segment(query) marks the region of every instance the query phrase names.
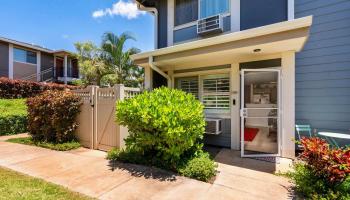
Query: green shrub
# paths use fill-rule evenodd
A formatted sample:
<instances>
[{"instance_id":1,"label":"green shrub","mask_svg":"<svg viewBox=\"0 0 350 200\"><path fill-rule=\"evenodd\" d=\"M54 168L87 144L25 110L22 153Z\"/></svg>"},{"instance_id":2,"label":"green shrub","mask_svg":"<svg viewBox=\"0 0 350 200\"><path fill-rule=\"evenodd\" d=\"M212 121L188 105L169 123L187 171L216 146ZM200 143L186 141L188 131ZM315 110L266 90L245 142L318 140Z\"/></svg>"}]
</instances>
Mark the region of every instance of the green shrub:
<instances>
[{"instance_id":1,"label":"green shrub","mask_svg":"<svg viewBox=\"0 0 350 200\"><path fill-rule=\"evenodd\" d=\"M291 177L294 182L296 186L296 191L300 193L306 195L304 196L311 198L313 194L314 195L315 191L318 191L320 195L321 194L327 194L328 192L328 187L323 179L315 175L315 172L302 163L298 163L294 165L294 171L295 172L291 173Z\"/></svg>"},{"instance_id":2,"label":"green shrub","mask_svg":"<svg viewBox=\"0 0 350 200\"><path fill-rule=\"evenodd\" d=\"M161 160L155 156L149 155L144 155L140 152L134 150L128 149L121 149L123 150L115 149L111 149L107 154L107 160L118 161L126 163L138 164L142 165L155 166L160 168L165 169L171 170L184 176L207 182L216 175L216 171L217 165L210 157L208 153L206 153L199 151L191 157L184 157L181 162L176 169L170 169L168 165L167 165Z\"/></svg>"},{"instance_id":3,"label":"green shrub","mask_svg":"<svg viewBox=\"0 0 350 200\"><path fill-rule=\"evenodd\" d=\"M118 102L116 108L116 119L120 124L128 127L129 131L129 136L125 139L127 148L133 151L139 152L146 156L151 155L155 156L170 168L176 169L176 167L183 158L196 152L202 148L201 140L203 138L205 123L203 111L203 105L192 95L179 90L169 89L164 87L156 89L151 92L145 92L133 98Z\"/></svg>"},{"instance_id":4,"label":"green shrub","mask_svg":"<svg viewBox=\"0 0 350 200\"><path fill-rule=\"evenodd\" d=\"M296 191L301 194L307 199L313 199L317 200L319 199L332 200L337 199L341 200L350 199L350 176L344 181L335 185L328 182L326 178L318 176L314 170L303 163L298 163L294 165L294 172L290 173L289 175L295 184L296 186Z\"/></svg>"},{"instance_id":5,"label":"green shrub","mask_svg":"<svg viewBox=\"0 0 350 200\"><path fill-rule=\"evenodd\" d=\"M56 143L62 143L74 140L74 133L78 125L75 119L80 111L80 107L81 103L80 98L68 91L47 91L36 97L29 98L27 101L28 111L28 130L34 141L40 141Z\"/></svg>"},{"instance_id":6,"label":"green shrub","mask_svg":"<svg viewBox=\"0 0 350 200\"><path fill-rule=\"evenodd\" d=\"M25 103L25 99L0 99L0 135L7 135L27 132L27 108Z\"/></svg>"},{"instance_id":7,"label":"green shrub","mask_svg":"<svg viewBox=\"0 0 350 200\"><path fill-rule=\"evenodd\" d=\"M216 175L216 170L217 166L214 161L210 159L210 157L208 153L201 153L196 156L191 159L190 159L178 169L179 174L188 177L207 182L208 181L213 177Z\"/></svg>"},{"instance_id":8,"label":"green shrub","mask_svg":"<svg viewBox=\"0 0 350 200\"><path fill-rule=\"evenodd\" d=\"M54 143L37 141L33 141L32 137L27 137L23 138L16 138L8 139L7 141L9 142L23 144L27 145L31 145L45 148L58 151L66 151L76 149L80 147L81 145L80 143L74 140L68 142L62 143Z\"/></svg>"}]
</instances>

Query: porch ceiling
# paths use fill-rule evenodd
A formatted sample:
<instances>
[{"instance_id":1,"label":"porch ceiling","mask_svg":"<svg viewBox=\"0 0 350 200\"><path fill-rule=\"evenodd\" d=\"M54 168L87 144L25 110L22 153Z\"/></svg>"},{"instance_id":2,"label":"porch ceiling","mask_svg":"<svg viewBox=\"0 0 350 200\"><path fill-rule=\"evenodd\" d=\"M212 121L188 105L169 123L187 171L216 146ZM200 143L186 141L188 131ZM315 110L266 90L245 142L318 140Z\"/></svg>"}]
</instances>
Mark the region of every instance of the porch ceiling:
<instances>
[{"instance_id":1,"label":"porch ceiling","mask_svg":"<svg viewBox=\"0 0 350 200\"><path fill-rule=\"evenodd\" d=\"M298 52L302 49L309 35L309 30L312 23L312 17L306 17L302 18L242 31L226 34L219 36L181 44L165 48L133 55L132 58L136 64L145 67L149 65L148 61L149 57L153 57L154 65L162 69L173 68L179 68L220 65L231 63L234 61L247 59L257 57L279 54L286 51L293 51ZM261 49L260 53L254 52L255 49Z\"/></svg>"}]
</instances>

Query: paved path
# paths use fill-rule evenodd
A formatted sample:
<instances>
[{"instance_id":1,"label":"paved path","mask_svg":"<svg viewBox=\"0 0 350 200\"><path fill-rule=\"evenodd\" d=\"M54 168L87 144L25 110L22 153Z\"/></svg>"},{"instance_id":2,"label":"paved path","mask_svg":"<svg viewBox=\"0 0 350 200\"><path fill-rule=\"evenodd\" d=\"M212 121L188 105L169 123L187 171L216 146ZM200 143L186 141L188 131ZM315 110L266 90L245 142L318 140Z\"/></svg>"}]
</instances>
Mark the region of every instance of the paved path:
<instances>
[{"instance_id":1,"label":"paved path","mask_svg":"<svg viewBox=\"0 0 350 200\"><path fill-rule=\"evenodd\" d=\"M8 168L67 187L72 190L94 197L101 199L206 199L266 199L273 200L290 199L289 192L290 184L287 179L264 172L269 170L267 162L252 160L244 160L234 156L236 153L229 150L224 150L219 153L216 158L219 162L219 173L213 185L206 183L178 176L158 169L126 164L112 164L104 159L106 153L98 151L90 150L82 148L68 152L58 152L36 147L5 142L3 137L0 137L0 166ZM261 166L262 171L257 171L257 166Z\"/></svg>"}]
</instances>

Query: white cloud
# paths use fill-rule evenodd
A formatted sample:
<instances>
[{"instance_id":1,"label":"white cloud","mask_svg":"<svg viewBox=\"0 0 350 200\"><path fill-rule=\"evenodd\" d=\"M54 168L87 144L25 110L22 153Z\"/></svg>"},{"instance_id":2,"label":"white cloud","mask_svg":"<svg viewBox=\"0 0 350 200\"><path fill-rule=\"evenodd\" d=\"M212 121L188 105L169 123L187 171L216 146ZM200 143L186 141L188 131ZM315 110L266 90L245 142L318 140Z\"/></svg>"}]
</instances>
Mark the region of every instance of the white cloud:
<instances>
[{"instance_id":1,"label":"white cloud","mask_svg":"<svg viewBox=\"0 0 350 200\"><path fill-rule=\"evenodd\" d=\"M100 18L106 16L116 16L114 15L125 17L128 19L134 19L138 17L138 16L143 14L146 12L138 10L137 7L136 3L128 1L124 2L124 0L119 0L118 2L113 4L112 7L113 8L109 8L97 10L92 13L92 17L95 18Z\"/></svg>"}]
</instances>

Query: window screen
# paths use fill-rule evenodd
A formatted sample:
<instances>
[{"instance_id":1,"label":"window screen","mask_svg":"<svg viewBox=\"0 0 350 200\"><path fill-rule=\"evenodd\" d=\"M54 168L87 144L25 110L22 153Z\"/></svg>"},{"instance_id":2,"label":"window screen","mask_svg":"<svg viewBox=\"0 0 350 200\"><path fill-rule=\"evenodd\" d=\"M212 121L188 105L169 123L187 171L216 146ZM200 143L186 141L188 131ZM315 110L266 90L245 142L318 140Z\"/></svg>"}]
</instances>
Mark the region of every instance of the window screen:
<instances>
[{"instance_id":1,"label":"window screen","mask_svg":"<svg viewBox=\"0 0 350 200\"><path fill-rule=\"evenodd\" d=\"M230 81L228 76L224 75L219 75L221 76L207 76L202 78L202 101L206 109L229 109L230 105Z\"/></svg>"},{"instance_id":2,"label":"window screen","mask_svg":"<svg viewBox=\"0 0 350 200\"><path fill-rule=\"evenodd\" d=\"M198 18L198 0L176 0L175 11L175 26L180 25L191 22L196 21Z\"/></svg>"}]
</instances>

